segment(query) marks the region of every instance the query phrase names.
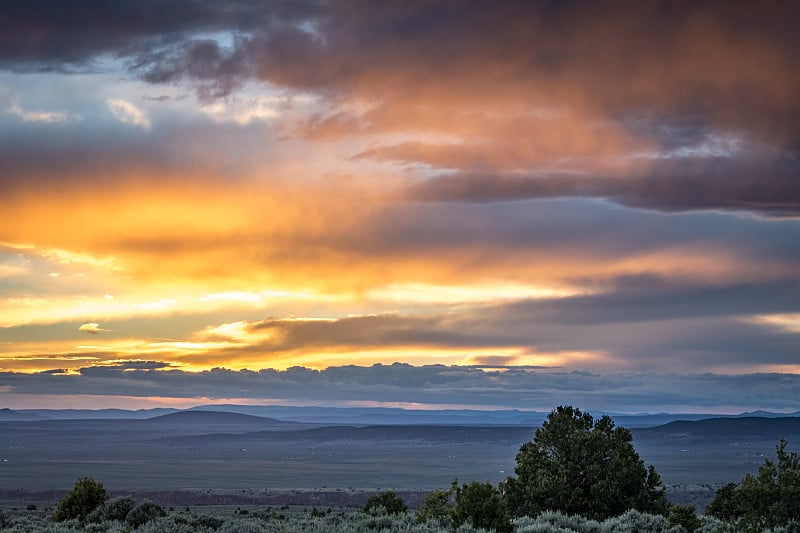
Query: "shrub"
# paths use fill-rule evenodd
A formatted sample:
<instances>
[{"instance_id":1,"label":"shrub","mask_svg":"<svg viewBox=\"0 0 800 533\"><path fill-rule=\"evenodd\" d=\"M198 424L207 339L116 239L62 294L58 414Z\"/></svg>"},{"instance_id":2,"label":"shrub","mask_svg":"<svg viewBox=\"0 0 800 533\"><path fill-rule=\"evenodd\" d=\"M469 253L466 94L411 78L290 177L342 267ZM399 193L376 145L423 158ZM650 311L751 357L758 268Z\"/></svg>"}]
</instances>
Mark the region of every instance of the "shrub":
<instances>
[{"instance_id":1,"label":"shrub","mask_svg":"<svg viewBox=\"0 0 800 533\"><path fill-rule=\"evenodd\" d=\"M437 489L427 493L424 497L422 506L417 510L417 522L422 523L433 521L445 526L449 523L455 506L451 500L454 492L454 487L448 490Z\"/></svg>"},{"instance_id":2,"label":"shrub","mask_svg":"<svg viewBox=\"0 0 800 533\"><path fill-rule=\"evenodd\" d=\"M512 531L513 527L510 521L506 504L499 490L490 483L474 481L458 487L454 481L455 497L455 509L453 513L453 524L457 527L463 524L469 524L475 528L493 529L498 532Z\"/></svg>"},{"instance_id":3,"label":"shrub","mask_svg":"<svg viewBox=\"0 0 800 533\"><path fill-rule=\"evenodd\" d=\"M88 477L82 477L77 480L73 488L59 503L53 516L53 520L59 522L74 519L84 522L88 514L106 501L106 492L103 484Z\"/></svg>"},{"instance_id":4,"label":"shrub","mask_svg":"<svg viewBox=\"0 0 800 533\"><path fill-rule=\"evenodd\" d=\"M125 522L134 528L138 528L148 522L160 517L164 517L166 514L161 506L151 501L143 501L128 512L125 518Z\"/></svg>"},{"instance_id":5,"label":"shrub","mask_svg":"<svg viewBox=\"0 0 800 533\"><path fill-rule=\"evenodd\" d=\"M86 520L93 523L99 523L105 521L124 521L129 512L135 507L136 503L133 497L129 496L123 496L109 500L87 515Z\"/></svg>"},{"instance_id":6,"label":"shrub","mask_svg":"<svg viewBox=\"0 0 800 533\"><path fill-rule=\"evenodd\" d=\"M523 517L523 521L522 525L516 526L515 533L575 533L580 530L566 529L532 519L529 517ZM515 519L515 524L517 523Z\"/></svg>"},{"instance_id":7,"label":"shrub","mask_svg":"<svg viewBox=\"0 0 800 533\"><path fill-rule=\"evenodd\" d=\"M405 512L407 509L405 502L393 491L388 491L383 493L372 495L367 501L363 510L368 513L380 507L384 509L387 514L396 514Z\"/></svg>"},{"instance_id":8,"label":"shrub","mask_svg":"<svg viewBox=\"0 0 800 533\"><path fill-rule=\"evenodd\" d=\"M673 528L665 516L644 513L634 510L629 510L619 516L607 519L601 525L601 531L604 533L628 533L637 532L660 533L675 533L683 531L680 526Z\"/></svg>"},{"instance_id":9,"label":"shrub","mask_svg":"<svg viewBox=\"0 0 800 533\"><path fill-rule=\"evenodd\" d=\"M147 523L140 527L137 531L139 533L162 533L166 532L173 533L205 533L210 530L195 527L191 525L178 521L175 516L168 516L170 517L158 518Z\"/></svg>"},{"instance_id":10,"label":"shrub","mask_svg":"<svg viewBox=\"0 0 800 533\"><path fill-rule=\"evenodd\" d=\"M542 513L535 518L527 517L519 518L513 521L519 533L536 533L549 531L556 532L561 532L565 531L583 533L601 533L601 524L597 521L586 518L579 515L568 515L555 511L547 511Z\"/></svg>"},{"instance_id":11,"label":"shrub","mask_svg":"<svg viewBox=\"0 0 800 533\"><path fill-rule=\"evenodd\" d=\"M243 521L229 520L218 530L221 533L266 533L268 530L263 526L256 522L248 521Z\"/></svg>"},{"instance_id":12,"label":"shrub","mask_svg":"<svg viewBox=\"0 0 800 533\"><path fill-rule=\"evenodd\" d=\"M674 526L682 526L687 532L691 533L700 528L702 524L696 513L696 504L686 505L681 505L673 504L670 508L668 519L669 523Z\"/></svg>"},{"instance_id":13,"label":"shrub","mask_svg":"<svg viewBox=\"0 0 800 533\"><path fill-rule=\"evenodd\" d=\"M694 533L736 533L736 529L732 526L734 525L707 514L700 517L701 525Z\"/></svg>"},{"instance_id":14,"label":"shrub","mask_svg":"<svg viewBox=\"0 0 800 533\"><path fill-rule=\"evenodd\" d=\"M218 529L223 525L225 521L218 517L206 515L198 515L200 516L195 516L190 520L189 524L194 527L199 529L202 528L206 528L214 530Z\"/></svg>"}]
</instances>

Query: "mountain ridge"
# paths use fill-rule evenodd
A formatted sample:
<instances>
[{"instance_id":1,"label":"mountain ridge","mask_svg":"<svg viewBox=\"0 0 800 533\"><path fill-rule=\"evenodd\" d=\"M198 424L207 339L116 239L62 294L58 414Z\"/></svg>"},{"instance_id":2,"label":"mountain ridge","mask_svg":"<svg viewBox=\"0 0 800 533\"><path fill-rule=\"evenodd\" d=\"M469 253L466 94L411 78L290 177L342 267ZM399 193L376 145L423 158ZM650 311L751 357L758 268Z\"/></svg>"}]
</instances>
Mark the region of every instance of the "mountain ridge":
<instances>
[{"instance_id":1,"label":"mountain ridge","mask_svg":"<svg viewBox=\"0 0 800 533\"><path fill-rule=\"evenodd\" d=\"M385 407L270 406L224 404L197 405L188 409L158 408L133 410L119 409L20 409L0 408L0 421L84 420L99 419L132 420L146 420L174 414L193 412L241 414L275 422L365 426L370 425L440 425L519 426L538 427L545 421L549 412L539 411L505 410L488 411L464 409L417 410ZM608 414L617 425L633 429L653 427L677 421L696 421L710 419L736 419L756 417L768 419L780 419L800 416L800 412L780 413L765 411L754 411L731 415L715 413L646 413L630 414L591 412L596 417Z\"/></svg>"}]
</instances>

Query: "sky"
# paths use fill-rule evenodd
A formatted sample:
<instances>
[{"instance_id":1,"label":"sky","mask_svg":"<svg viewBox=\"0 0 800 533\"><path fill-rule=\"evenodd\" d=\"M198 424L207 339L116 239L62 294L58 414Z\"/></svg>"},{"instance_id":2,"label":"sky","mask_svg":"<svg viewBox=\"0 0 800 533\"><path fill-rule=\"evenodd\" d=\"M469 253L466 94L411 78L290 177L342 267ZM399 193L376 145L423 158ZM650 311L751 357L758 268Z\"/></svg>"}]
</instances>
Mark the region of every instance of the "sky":
<instances>
[{"instance_id":1,"label":"sky","mask_svg":"<svg viewBox=\"0 0 800 533\"><path fill-rule=\"evenodd\" d=\"M560 404L619 412L800 411L800 32L800 3L776 1L575 1L169 0L7 0L0 7L0 398L3 407L149 407L224 403L548 410Z\"/></svg>"}]
</instances>

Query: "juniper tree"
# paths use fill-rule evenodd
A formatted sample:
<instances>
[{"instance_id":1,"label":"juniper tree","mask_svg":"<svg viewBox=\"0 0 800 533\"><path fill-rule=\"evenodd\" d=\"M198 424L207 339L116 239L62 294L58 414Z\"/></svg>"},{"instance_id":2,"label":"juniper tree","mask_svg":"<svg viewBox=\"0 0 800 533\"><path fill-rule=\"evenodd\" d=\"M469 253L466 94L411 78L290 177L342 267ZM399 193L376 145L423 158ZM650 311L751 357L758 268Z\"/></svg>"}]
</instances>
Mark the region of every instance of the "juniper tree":
<instances>
[{"instance_id":1,"label":"juniper tree","mask_svg":"<svg viewBox=\"0 0 800 533\"><path fill-rule=\"evenodd\" d=\"M516 457L516 476L505 480L504 489L512 516L535 516L544 511L552 510L570 514L579 514L598 520L618 515L630 509L648 513L667 514L668 505L660 477L652 466L646 467L632 445L632 436L629 430L616 426L609 416L604 416L595 421L591 415L570 406L560 406L549 414L547 419L536 432L533 441L523 444Z\"/></svg>"}]
</instances>

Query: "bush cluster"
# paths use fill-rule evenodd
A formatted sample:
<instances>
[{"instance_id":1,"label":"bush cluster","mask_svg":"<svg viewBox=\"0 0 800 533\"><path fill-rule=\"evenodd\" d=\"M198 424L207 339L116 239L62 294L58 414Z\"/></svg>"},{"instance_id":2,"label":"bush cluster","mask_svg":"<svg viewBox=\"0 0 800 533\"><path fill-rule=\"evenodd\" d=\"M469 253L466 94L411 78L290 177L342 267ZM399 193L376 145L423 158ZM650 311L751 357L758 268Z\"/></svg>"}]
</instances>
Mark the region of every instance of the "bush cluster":
<instances>
[{"instance_id":1,"label":"bush cluster","mask_svg":"<svg viewBox=\"0 0 800 533\"><path fill-rule=\"evenodd\" d=\"M145 500L137 503L135 499L129 496L118 497L109 500L102 483L98 482L91 478L85 477L78 479L73 488L59 503L52 517L52 521L64 523L72 521L82 525L86 531L107 531L110 524L137 529L157 518L166 516L164 509L156 503Z\"/></svg>"},{"instance_id":2,"label":"bush cluster","mask_svg":"<svg viewBox=\"0 0 800 533\"><path fill-rule=\"evenodd\" d=\"M264 519L253 512L245 516L232 512L215 516L210 521L208 516L184 512L168 512L147 522L136 529L125 522L116 521L88 522L82 525L76 519L55 523L44 513L10 513L0 531L7 533L68 533L82 532L97 533L234 533L417 533L486 533L492 530L474 526L467 521L459 526L444 526L432 521L420 523L413 512L374 515L357 510L344 513L330 513L323 517L311 517L310 513L288 515L281 518ZM686 529L670 523L666 517L631 510L619 516L600 521L577 515L569 515L552 511L542 513L536 517L521 517L511 520L511 528L518 533L684 533ZM711 516L699 517L700 526L696 531L702 533L734 533L740 531L735 526ZM790 525L765 529L764 533L797 533L797 526Z\"/></svg>"}]
</instances>

